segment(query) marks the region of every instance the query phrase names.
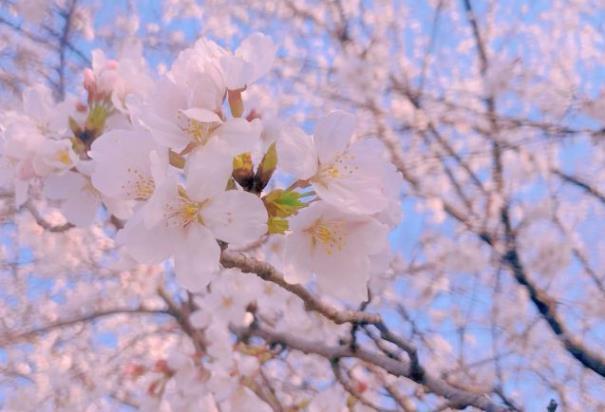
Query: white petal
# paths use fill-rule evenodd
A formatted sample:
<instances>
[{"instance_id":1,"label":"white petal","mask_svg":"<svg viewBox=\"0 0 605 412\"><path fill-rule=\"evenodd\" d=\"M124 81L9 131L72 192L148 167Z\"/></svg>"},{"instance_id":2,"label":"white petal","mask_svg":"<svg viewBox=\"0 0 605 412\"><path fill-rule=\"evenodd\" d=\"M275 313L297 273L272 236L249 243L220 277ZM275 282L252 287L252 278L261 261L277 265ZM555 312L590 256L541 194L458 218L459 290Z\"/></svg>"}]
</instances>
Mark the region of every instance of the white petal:
<instances>
[{"instance_id":1,"label":"white petal","mask_svg":"<svg viewBox=\"0 0 605 412\"><path fill-rule=\"evenodd\" d=\"M57 173L62 171L71 169L76 162L77 156L73 150L71 142L67 139L61 140L44 140L37 149L37 152L33 160L33 166L35 171L38 176L46 176L52 173Z\"/></svg>"},{"instance_id":2,"label":"white petal","mask_svg":"<svg viewBox=\"0 0 605 412\"><path fill-rule=\"evenodd\" d=\"M230 190L222 193L210 201L208 205L201 211L202 218L206 226L209 227L217 238L226 242L241 245L255 241L267 231L267 213L263 203L257 196L243 191Z\"/></svg>"},{"instance_id":3,"label":"white petal","mask_svg":"<svg viewBox=\"0 0 605 412\"><path fill-rule=\"evenodd\" d=\"M24 112L37 121L47 121L51 110L54 105L54 101L51 90L47 86L40 84L24 89L23 96L23 106Z\"/></svg>"},{"instance_id":4,"label":"white petal","mask_svg":"<svg viewBox=\"0 0 605 412\"><path fill-rule=\"evenodd\" d=\"M100 200L96 193L93 193L89 190L85 190L75 193L62 204L61 211L69 222L77 226L84 227L89 225L94 221L98 209L101 204Z\"/></svg>"},{"instance_id":5,"label":"white petal","mask_svg":"<svg viewBox=\"0 0 605 412\"><path fill-rule=\"evenodd\" d=\"M196 74L193 80L193 84L189 90L188 97L188 105L191 107L198 107L207 109L212 111L220 109L225 93L225 87L223 78L220 70L211 65L205 68L208 70L206 73Z\"/></svg>"},{"instance_id":6,"label":"white petal","mask_svg":"<svg viewBox=\"0 0 605 412\"><path fill-rule=\"evenodd\" d=\"M201 225L197 225L189 228L183 241L176 250L174 255L175 261L175 271L177 279L180 285L193 292L203 291L206 287L218 274L219 268L220 248L216 240L210 231Z\"/></svg>"},{"instance_id":7,"label":"white petal","mask_svg":"<svg viewBox=\"0 0 605 412\"><path fill-rule=\"evenodd\" d=\"M334 111L319 120L314 133L315 142L320 160L323 163L329 162L337 155L345 150L355 129L355 118L352 114L341 111Z\"/></svg>"},{"instance_id":8,"label":"white petal","mask_svg":"<svg viewBox=\"0 0 605 412\"><path fill-rule=\"evenodd\" d=\"M171 256L175 247L179 244L180 240L177 233L174 231L162 230L162 226L154 227L148 229L143 221L142 213L139 212L132 216L123 229L118 232L117 237L117 242L125 247L127 252L140 263L153 264L159 263Z\"/></svg>"},{"instance_id":9,"label":"white petal","mask_svg":"<svg viewBox=\"0 0 605 412\"><path fill-rule=\"evenodd\" d=\"M15 207L20 207L26 202L28 198L29 186L29 182L17 179L15 181Z\"/></svg>"},{"instance_id":10,"label":"white petal","mask_svg":"<svg viewBox=\"0 0 605 412\"><path fill-rule=\"evenodd\" d=\"M201 123L220 123L222 122L219 116L215 113L209 110L204 109L200 108L189 108L191 109L181 110L184 115L193 120L195 120Z\"/></svg>"},{"instance_id":11,"label":"white petal","mask_svg":"<svg viewBox=\"0 0 605 412\"><path fill-rule=\"evenodd\" d=\"M381 153L377 147L368 142L363 141L355 144L349 148L342 154L320 169L319 173L313 180L313 186L316 192L321 199L344 211L359 214L372 214L380 212L388 206L389 195L385 187L386 171Z\"/></svg>"},{"instance_id":12,"label":"white petal","mask_svg":"<svg viewBox=\"0 0 605 412\"><path fill-rule=\"evenodd\" d=\"M151 169L150 153L157 148L151 135L143 130L112 130L98 138L91 147L90 156L95 160L95 166L92 176L93 185L106 196L125 199L137 200L143 200L150 197L154 188L154 181Z\"/></svg>"},{"instance_id":13,"label":"white petal","mask_svg":"<svg viewBox=\"0 0 605 412\"><path fill-rule=\"evenodd\" d=\"M192 199L199 201L203 201L211 198L225 191L227 183L232 174L233 162L233 157L219 142L211 141L206 145L198 149L190 155L187 161L186 176L186 182L187 192Z\"/></svg>"},{"instance_id":14,"label":"white petal","mask_svg":"<svg viewBox=\"0 0 605 412\"><path fill-rule=\"evenodd\" d=\"M248 85L251 75L254 71L254 66L249 62L241 58L233 56L223 56L220 60L220 65L224 78L226 87L230 90L237 90L242 89Z\"/></svg>"},{"instance_id":15,"label":"white petal","mask_svg":"<svg viewBox=\"0 0 605 412\"><path fill-rule=\"evenodd\" d=\"M299 128L291 126L286 128L277 142L276 146L278 161L278 166L280 170L293 176L296 178L305 180L310 178L317 172L318 162L318 158L316 148L313 139L305 133Z\"/></svg>"},{"instance_id":16,"label":"white petal","mask_svg":"<svg viewBox=\"0 0 605 412\"><path fill-rule=\"evenodd\" d=\"M149 152L150 169L151 175L153 180L156 187L161 184L164 180L172 171L169 167L169 158L168 151L160 149L156 150Z\"/></svg>"},{"instance_id":17,"label":"white petal","mask_svg":"<svg viewBox=\"0 0 605 412\"><path fill-rule=\"evenodd\" d=\"M178 193L178 181L175 175L169 174L164 180L156 189L150 199L145 204L141 212L145 226L151 228L157 225L165 225L161 222L170 220L170 216L167 215L167 211L172 210L177 211L180 207L180 203ZM169 226L178 226L178 222L174 222L177 224L169 224Z\"/></svg>"},{"instance_id":18,"label":"white petal","mask_svg":"<svg viewBox=\"0 0 605 412\"><path fill-rule=\"evenodd\" d=\"M369 263L367 258L362 259L354 259L341 261L337 271L334 267L328 271L318 271L317 276L317 282L320 289L332 296L343 300L349 302L359 303L367 299L367 286L369 279Z\"/></svg>"},{"instance_id":19,"label":"white petal","mask_svg":"<svg viewBox=\"0 0 605 412\"><path fill-rule=\"evenodd\" d=\"M270 37L258 32L252 34L243 41L235 54L253 65L253 71L248 76L248 80L249 84L254 82L270 71L274 61L277 47Z\"/></svg>"},{"instance_id":20,"label":"white petal","mask_svg":"<svg viewBox=\"0 0 605 412\"><path fill-rule=\"evenodd\" d=\"M162 77L157 83L157 87L154 93L150 96L148 106L133 107L135 114L150 130L154 138L159 145L171 148L177 151L184 149L190 141L190 138L178 127L177 118L179 111L188 108L186 94L173 81L166 77Z\"/></svg>"},{"instance_id":21,"label":"white petal","mask_svg":"<svg viewBox=\"0 0 605 412\"><path fill-rule=\"evenodd\" d=\"M290 219L291 232L286 239L286 258L299 272L303 280L308 273L315 273L318 284L322 290L331 295L345 300L358 302L366 298L366 287L370 272L370 255L382 252L383 248L388 247L387 237L388 227L369 217L346 214L324 202L316 202ZM321 224L321 232L317 232L317 224ZM322 233L320 237L312 233Z\"/></svg>"},{"instance_id":22,"label":"white petal","mask_svg":"<svg viewBox=\"0 0 605 412\"><path fill-rule=\"evenodd\" d=\"M70 171L68 171L60 175L51 175L46 178L44 185L44 195L50 199L57 200L63 200L74 196L77 192L81 191L86 184L86 179L78 173Z\"/></svg>"},{"instance_id":23,"label":"white petal","mask_svg":"<svg viewBox=\"0 0 605 412\"><path fill-rule=\"evenodd\" d=\"M135 203L134 201L124 200L112 198L104 197L102 199L103 204L107 207L110 214L120 219L125 220L132 216Z\"/></svg>"},{"instance_id":24,"label":"white petal","mask_svg":"<svg viewBox=\"0 0 605 412\"><path fill-rule=\"evenodd\" d=\"M285 246L285 261L288 265L285 269L286 279L288 282L304 284L311 280L312 275L314 271L312 264L312 254L313 250L310 238L306 234L301 231L294 231L286 237Z\"/></svg>"},{"instance_id":25,"label":"white petal","mask_svg":"<svg viewBox=\"0 0 605 412\"><path fill-rule=\"evenodd\" d=\"M103 50L99 49L95 49L91 52L92 58L92 66L96 71L100 71L102 69L106 66L108 60Z\"/></svg>"},{"instance_id":26,"label":"white petal","mask_svg":"<svg viewBox=\"0 0 605 412\"><path fill-rule=\"evenodd\" d=\"M220 126L215 132L217 139L224 143L228 149L229 153L236 155L246 152L253 151L258 144L260 144L260 135L262 131L262 123L258 118L250 122L244 119L239 118L235 118L227 121Z\"/></svg>"}]
</instances>

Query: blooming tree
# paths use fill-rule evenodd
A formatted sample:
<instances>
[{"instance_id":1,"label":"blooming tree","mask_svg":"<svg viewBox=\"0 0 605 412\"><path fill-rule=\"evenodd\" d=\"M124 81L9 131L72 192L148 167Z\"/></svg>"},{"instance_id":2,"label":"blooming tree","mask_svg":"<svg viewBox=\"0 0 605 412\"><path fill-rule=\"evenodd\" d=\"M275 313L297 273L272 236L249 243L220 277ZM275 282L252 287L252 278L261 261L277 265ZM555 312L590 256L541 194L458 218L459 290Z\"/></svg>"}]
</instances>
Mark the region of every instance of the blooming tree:
<instances>
[{"instance_id":1,"label":"blooming tree","mask_svg":"<svg viewBox=\"0 0 605 412\"><path fill-rule=\"evenodd\" d=\"M3 407L8 410L292 411L539 410L597 410L604 408L603 283L600 233L603 225L601 76L602 16L590 17L595 5L581 0L525 4L498 1L362 2L264 1L158 2L160 20L135 3L104 5L73 0L7 2L0 22L8 56L1 60L5 110L0 114L0 178L3 218L0 370ZM174 26L195 28L197 38L189 44Z\"/></svg>"}]
</instances>

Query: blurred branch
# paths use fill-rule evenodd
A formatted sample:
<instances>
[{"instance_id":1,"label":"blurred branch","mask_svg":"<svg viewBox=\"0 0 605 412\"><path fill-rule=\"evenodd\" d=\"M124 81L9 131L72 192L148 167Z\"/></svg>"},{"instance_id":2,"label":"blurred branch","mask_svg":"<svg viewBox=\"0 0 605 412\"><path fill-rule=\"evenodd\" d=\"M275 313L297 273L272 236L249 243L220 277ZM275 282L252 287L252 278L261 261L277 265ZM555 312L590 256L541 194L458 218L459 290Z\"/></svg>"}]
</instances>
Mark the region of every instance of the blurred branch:
<instances>
[{"instance_id":1,"label":"blurred branch","mask_svg":"<svg viewBox=\"0 0 605 412\"><path fill-rule=\"evenodd\" d=\"M170 315L169 311L158 309L151 309L142 307L136 308L119 308L99 311L86 315L64 320L57 321L50 324L22 332L10 332L0 336L0 346L4 346L17 343L49 332L55 329L61 328L83 323L110 316L125 314Z\"/></svg>"},{"instance_id":2,"label":"blurred branch","mask_svg":"<svg viewBox=\"0 0 605 412\"><path fill-rule=\"evenodd\" d=\"M379 412L396 412L396 411L389 409L384 408L377 405L365 398L344 375L342 370L342 366L338 359L334 359L331 363L331 367L335 378L346 391L357 400L364 405L372 409Z\"/></svg>"},{"instance_id":3,"label":"blurred branch","mask_svg":"<svg viewBox=\"0 0 605 412\"><path fill-rule=\"evenodd\" d=\"M40 44L57 48L57 46L47 38L41 35L39 35L27 30L21 26L14 23L0 16L0 25L3 25L16 33L25 37L30 40ZM67 41L64 46L76 55L87 65L91 65L91 60L80 50L75 47L71 42ZM59 38L61 35L49 27L45 26L43 28L47 31L54 37Z\"/></svg>"},{"instance_id":4,"label":"blurred branch","mask_svg":"<svg viewBox=\"0 0 605 412\"><path fill-rule=\"evenodd\" d=\"M509 204L506 198L501 146L498 138L499 126L496 120L497 114L495 97L489 93L484 100L487 111L486 116L491 128L489 136L492 142L492 158L493 162L492 175L496 192L504 201L500 211L500 222L504 228L505 250L501 255L501 259L509 268L518 284L524 287L535 307L562 343L567 351L584 366L605 378L605 358L584 346L568 329L556 309L556 301L545 292L537 287L529 277L518 253L516 235L512 225L509 209ZM478 54L481 75L485 82L489 63L483 37L482 39L474 12L470 0L463 0L468 20L471 26ZM493 246L493 239L480 236L488 245Z\"/></svg>"},{"instance_id":5,"label":"blurred branch","mask_svg":"<svg viewBox=\"0 0 605 412\"><path fill-rule=\"evenodd\" d=\"M65 80L66 64L66 51L68 47L69 37L71 33L72 23L72 18L77 4L77 0L72 0L64 13L60 13L64 20L64 23L59 41L59 45L58 49L59 55L59 63L57 67L57 70L59 77L57 88L57 93L59 100L63 100L65 96L66 86Z\"/></svg>"},{"instance_id":6,"label":"blurred branch","mask_svg":"<svg viewBox=\"0 0 605 412\"><path fill-rule=\"evenodd\" d=\"M61 233L71 229L75 227L73 224L69 223L58 225L54 225L47 221L39 212L33 205L29 199L22 207L28 210L34 218L37 224L47 231L54 233Z\"/></svg>"},{"instance_id":7,"label":"blurred branch","mask_svg":"<svg viewBox=\"0 0 605 412\"><path fill-rule=\"evenodd\" d=\"M168 308L166 312L173 316L183 331L185 333L190 337L198 353L204 353L205 351L206 343L202 331L195 329L189 319L189 314L188 303L181 305L176 303L161 286L157 291L158 294L166 304Z\"/></svg>"},{"instance_id":8,"label":"blurred branch","mask_svg":"<svg viewBox=\"0 0 605 412\"><path fill-rule=\"evenodd\" d=\"M281 345L306 354L314 354L322 357L331 362L344 358L355 358L377 366L395 376L404 377L424 386L427 390L434 394L449 399L449 404L456 408L461 409L472 406L482 410L493 412L503 412L508 410L491 401L487 394L468 392L457 388L427 372L421 378L415 375L409 362L395 360L381 354L359 347L353 351L349 345L331 346L319 341L311 341L288 334L275 331L266 328L255 322L246 328L231 326L232 332L241 340L246 340L253 336L262 339L269 345Z\"/></svg>"},{"instance_id":9,"label":"blurred branch","mask_svg":"<svg viewBox=\"0 0 605 412\"><path fill-rule=\"evenodd\" d=\"M581 189L604 205L605 205L605 195L597 189L585 181L576 176L569 174L565 173L558 169L553 169L552 172L557 176L567 183L577 187Z\"/></svg>"}]
</instances>

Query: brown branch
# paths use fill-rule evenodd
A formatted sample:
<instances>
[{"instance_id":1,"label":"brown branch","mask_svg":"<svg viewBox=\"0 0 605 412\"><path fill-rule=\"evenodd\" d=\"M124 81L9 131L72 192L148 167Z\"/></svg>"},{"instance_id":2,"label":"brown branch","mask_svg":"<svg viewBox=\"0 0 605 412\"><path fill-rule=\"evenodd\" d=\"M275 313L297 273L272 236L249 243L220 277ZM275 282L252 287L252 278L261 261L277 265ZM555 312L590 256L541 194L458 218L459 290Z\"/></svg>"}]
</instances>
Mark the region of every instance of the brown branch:
<instances>
[{"instance_id":1,"label":"brown branch","mask_svg":"<svg viewBox=\"0 0 605 412\"><path fill-rule=\"evenodd\" d=\"M288 334L275 331L265 328L254 321L249 327L245 328L230 326L231 331L242 340L254 337L260 338L270 345L280 345L307 354L314 354L331 361L342 358L355 358L376 366L395 376L404 377L424 386L427 390L436 395L448 399L448 404L455 408L462 409L472 406L485 411L496 412L502 412L508 410L494 402L485 394L473 393L456 388L439 378L434 376L427 372L420 379L412 373L412 369L409 362L395 360L381 354L360 347L353 351L349 345L330 346L320 341L311 341Z\"/></svg>"},{"instance_id":2,"label":"brown branch","mask_svg":"<svg viewBox=\"0 0 605 412\"><path fill-rule=\"evenodd\" d=\"M557 312L556 301L542 290L538 288L528 276L517 251L516 238L513 231L508 211L508 206L505 206L502 211L501 219L505 229L505 233L507 248L506 252L502 258L512 271L516 281L526 289L532 302L542 317L547 323L569 353L584 366L605 378L605 358L599 354L584 346L567 328L564 321Z\"/></svg>"},{"instance_id":3,"label":"brown branch","mask_svg":"<svg viewBox=\"0 0 605 412\"><path fill-rule=\"evenodd\" d=\"M577 187L581 189L604 205L605 205L605 194L600 191L579 177L568 174L562 171L557 169L553 169L552 172L557 176L567 183Z\"/></svg>"},{"instance_id":4,"label":"brown branch","mask_svg":"<svg viewBox=\"0 0 605 412\"><path fill-rule=\"evenodd\" d=\"M601 376L605 377L605 358L586 347L577 339L571 333L558 313L556 307L556 301L545 292L537 287L529 278L520 258L517 247L516 236L511 223L508 203L504 202L500 212L500 221L504 228L505 242L505 251L500 258L508 266L517 282L528 292L530 299L542 317L562 343L566 350L585 367L592 370ZM478 53L482 78L485 78L489 63L485 47L470 0L463 0L468 19L472 29ZM504 180L500 144L497 138L492 137L493 175L496 191L504 198ZM485 100L488 119L490 123L492 133L497 134L499 129L496 119L496 113L495 99L493 95L489 95ZM590 191L590 187L577 180L567 180L581 187L585 190Z\"/></svg>"},{"instance_id":5,"label":"brown branch","mask_svg":"<svg viewBox=\"0 0 605 412\"><path fill-rule=\"evenodd\" d=\"M414 379L422 380L425 374L425 370L421 365L418 357L417 348L412 344L393 334L386 326L383 322L374 325L380 331L381 337L385 340L394 344L405 351L408 355L410 360L410 373L416 378Z\"/></svg>"},{"instance_id":6,"label":"brown branch","mask_svg":"<svg viewBox=\"0 0 605 412\"><path fill-rule=\"evenodd\" d=\"M397 376L405 376L416 382L435 389L438 393L447 394L449 390L458 390L450 384L431 376L420 363L416 347L390 331L379 315L358 311L340 310L323 302L299 284L291 284L285 281L282 274L269 264L246 256L240 253L224 250L221 258L221 262L225 268L237 268L246 273L254 273L262 279L267 281L272 282L298 296L310 310L316 311L337 324L349 323L370 324L376 327L384 340L390 342L407 353L410 361L406 361L368 351L357 346L347 345L347 349L326 347L317 352L307 352L305 348L310 347L303 343L297 341L298 346L293 347L306 353L314 353L322 355L328 359L344 357L355 357L379 365L387 359L390 366L382 368ZM271 338L265 340L269 343L289 343L281 341L273 332L255 327L251 330L254 336ZM468 397L456 397L454 404L460 406L472 403ZM247 335L243 329L233 331L241 337ZM401 365L405 365L405 372L401 372ZM331 351L335 351L331 356L325 355ZM360 356L356 356L357 351L361 351ZM471 392L462 392L469 396ZM400 370L394 374L392 370ZM340 353L346 353L346 355L337 355ZM475 398L480 395L472 394ZM392 365L400 365L396 367Z\"/></svg>"},{"instance_id":7,"label":"brown branch","mask_svg":"<svg viewBox=\"0 0 605 412\"><path fill-rule=\"evenodd\" d=\"M39 212L28 199L22 207L28 210L34 218L37 224L47 231L54 233L61 233L71 229L75 227L72 223L67 223L60 225L54 225L47 221Z\"/></svg>"},{"instance_id":8,"label":"brown branch","mask_svg":"<svg viewBox=\"0 0 605 412\"><path fill-rule=\"evenodd\" d=\"M226 250L222 252L221 263L225 268L237 268L246 273L254 273L262 279L271 282L292 293L300 298L305 304L308 309L319 313L337 324L351 323L374 324L382 323L382 321L379 315L365 312L349 310L340 310L326 303L319 298L315 296L300 284L292 284L287 282L281 273L270 264L248 257L241 253Z\"/></svg>"},{"instance_id":9,"label":"brown branch","mask_svg":"<svg viewBox=\"0 0 605 412\"><path fill-rule=\"evenodd\" d=\"M165 311L173 316L183 331L191 338L192 342L195 347L197 352L200 354L204 353L206 348L206 343L203 332L193 327L189 319L190 314L187 305L179 305L175 302L173 300L164 289L160 287L157 291L158 294L169 308Z\"/></svg>"},{"instance_id":10,"label":"brown branch","mask_svg":"<svg viewBox=\"0 0 605 412\"><path fill-rule=\"evenodd\" d=\"M27 30L21 26L10 21L1 16L0 17L0 24L4 25L12 30L16 33L25 37L32 41L39 43L46 46L56 47L56 45L50 42L48 38L41 36ZM66 47L80 58L82 62L89 66L91 65L91 60L80 50L75 47L71 42L67 42ZM61 36L49 27L44 27L44 29L54 36L58 38Z\"/></svg>"},{"instance_id":11,"label":"brown branch","mask_svg":"<svg viewBox=\"0 0 605 412\"><path fill-rule=\"evenodd\" d=\"M485 76L487 70L489 65L488 62L487 52L482 38L480 32L477 20L470 0L463 0L465 11L474 36L480 64L480 69L482 76Z\"/></svg>"},{"instance_id":12,"label":"brown branch","mask_svg":"<svg viewBox=\"0 0 605 412\"><path fill-rule=\"evenodd\" d=\"M522 408L518 406L515 402L506 395L501 387L498 387L494 389L494 393L498 396L511 411L516 412L521 412Z\"/></svg>"},{"instance_id":13,"label":"brown branch","mask_svg":"<svg viewBox=\"0 0 605 412\"><path fill-rule=\"evenodd\" d=\"M59 63L57 67L57 71L59 78L57 89L59 100L63 100L65 96L66 85L65 82L66 60L66 51L72 26L72 18L76 8L77 0L71 0L71 3L64 13L60 13L64 19L64 23L60 38L58 47L59 57Z\"/></svg>"},{"instance_id":14,"label":"brown branch","mask_svg":"<svg viewBox=\"0 0 605 412\"><path fill-rule=\"evenodd\" d=\"M574 244L573 240L571 240L571 237L563 223L559 218L555 215L553 219L554 223L558 226L561 232L570 240L571 246L571 250L573 255L591 279L595 285L604 296L605 294L605 285L599 276L591 266L588 258L580 248Z\"/></svg>"},{"instance_id":15,"label":"brown branch","mask_svg":"<svg viewBox=\"0 0 605 412\"><path fill-rule=\"evenodd\" d=\"M168 311L160 309L151 309L142 307L136 308L118 308L100 311L70 319L56 321L47 325L22 332L16 332L8 333L0 337L0 346L14 344L49 332L55 329L71 326L109 316L124 314L133 314L137 315L141 314L154 315L170 315Z\"/></svg>"}]
</instances>

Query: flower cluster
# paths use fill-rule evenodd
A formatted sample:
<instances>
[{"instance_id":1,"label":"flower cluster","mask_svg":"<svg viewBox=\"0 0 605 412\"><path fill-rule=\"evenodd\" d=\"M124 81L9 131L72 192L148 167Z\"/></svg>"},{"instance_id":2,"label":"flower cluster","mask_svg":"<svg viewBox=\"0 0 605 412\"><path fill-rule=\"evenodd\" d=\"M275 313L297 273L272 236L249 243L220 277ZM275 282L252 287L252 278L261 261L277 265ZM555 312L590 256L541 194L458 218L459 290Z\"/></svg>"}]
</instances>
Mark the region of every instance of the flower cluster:
<instances>
[{"instance_id":1,"label":"flower cluster","mask_svg":"<svg viewBox=\"0 0 605 412\"><path fill-rule=\"evenodd\" d=\"M373 271L379 271L388 252L387 234L398 220L400 179L393 166L386 160L382 146L371 139L353 141L355 116L336 111L318 120L312 136L286 122L265 121L256 110L246 110L244 99L247 90L271 69L277 48L269 37L257 32L244 40L234 54L203 38L179 55L170 69L155 80L137 59L108 60L100 51L93 52L93 67L84 71L85 104L69 100L56 104L48 90L40 85L24 92L22 110L4 113L2 120L2 183L15 189L17 207L27 202L32 183L42 183L45 197L58 203L69 222L82 227L93 223L102 205L108 214L126 222L116 237L127 253L141 263L154 265L172 257L178 283L193 293L202 291L219 275L221 248L240 248L254 243L260 248L272 236L278 236L286 243L279 263L291 280L306 283L314 276L320 289L333 296L357 303L367 296L367 283Z\"/></svg>"},{"instance_id":2,"label":"flower cluster","mask_svg":"<svg viewBox=\"0 0 605 412\"><path fill-rule=\"evenodd\" d=\"M138 365L133 379L147 381L150 411L158 409L157 401L167 402L174 408L207 408L206 401L219 402L224 410L250 408L264 410L245 384L273 354L243 344L232 345L228 326L250 323L250 305L272 318L275 324L307 334L323 330L321 318L310 319L303 304L274 285L222 266L221 257L225 250L264 259L283 272L287 282L313 284L325 295L356 305L367 298L370 276L384 274L389 262L388 232L399 222L401 178L389 161L381 144L375 139L354 139L355 116L336 110L317 120L312 136L281 118L264 118L260 109L246 108L246 98L254 83L271 69L278 48L266 35L252 34L232 54L211 41L201 40L180 54L168 71L159 76L151 77L143 60L132 56L110 61L100 50L93 53L93 65L83 73L84 102L71 97L57 104L48 89L39 85L24 92L22 109L1 113L0 184L14 194L16 208L48 204L58 207L68 222L84 228L103 218L118 227L116 238L125 258L147 266L168 262L179 286L191 293L193 309L187 322L203 334L204 347L186 348L158 361L158 365ZM274 309L286 310L289 316L283 317Z\"/></svg>"}]
</instances>

